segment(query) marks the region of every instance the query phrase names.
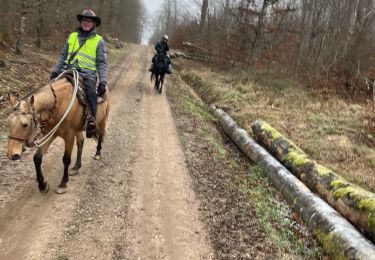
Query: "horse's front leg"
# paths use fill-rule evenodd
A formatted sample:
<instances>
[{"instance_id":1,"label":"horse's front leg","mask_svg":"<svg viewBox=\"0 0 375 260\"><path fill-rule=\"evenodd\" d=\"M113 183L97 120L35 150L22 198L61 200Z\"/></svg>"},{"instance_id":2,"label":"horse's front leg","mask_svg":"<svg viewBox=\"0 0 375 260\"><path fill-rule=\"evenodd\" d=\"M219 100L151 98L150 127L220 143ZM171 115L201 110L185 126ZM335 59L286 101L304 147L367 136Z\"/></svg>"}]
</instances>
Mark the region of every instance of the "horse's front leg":
<instances>
[{"instance_id":1,"label":"horse's front leg","mask_svg":"<svg viewBox=\"0 0 375 260\"><path fill-rule=\"evenodd\" d=\"M38 148L33 158L34 163L35 167L37 180L39 189L41 192L46 193L49 191L49 187L48 183L44 180L44 177L42 173L41 166L43 158L43 156L47 151L50 145L56 137L55 136L48 140L47 143L42 146Z\"/></svg>"},{"instance_id":2,"label":"horse's front leg","mask_svg":"<svg viewBox=\"0 0 375 260\"><path fill-rule=\"evenodd\" d=\"M67 190L67 185L66 185L69 180L68 174L69 168L69 166L71 162L71 155L74 144L74 135L70 135L64 138L65 142L65 151L63 156L64 172L63 177L60 184L59 184L57 189L56 192L58 194L62 194L66 192Z\"/></svg>"},{"instance_id":3,"label":"horse's front leg","mask_svg":"<svg viewBox=\"0 0 375 260\"><path fill-rule=\"evenodd\" d=\"M74 176L78 175L81 167L82 151L83 151L84 139L82 132L78 132L76 135L76 136L77 154L75 166L71 169L71 171L69 175Z\"/></svg>"}]
</instances>

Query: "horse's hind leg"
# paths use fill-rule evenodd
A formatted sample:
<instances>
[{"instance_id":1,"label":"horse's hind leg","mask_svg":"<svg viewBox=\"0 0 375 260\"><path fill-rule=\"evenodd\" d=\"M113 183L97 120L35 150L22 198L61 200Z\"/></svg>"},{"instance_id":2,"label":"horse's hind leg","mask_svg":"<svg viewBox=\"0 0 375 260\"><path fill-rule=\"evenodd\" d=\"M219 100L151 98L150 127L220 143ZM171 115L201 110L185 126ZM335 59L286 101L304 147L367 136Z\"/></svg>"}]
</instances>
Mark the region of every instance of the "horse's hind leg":
<instances>
[{"instance_id":1,"label":"horse's hind leg","mask_svg":"<svg viewBox=\"0 0 375 260\"><path fill-rule=\"evenodd\" d=\"M47 151L50 145L55 138L56 137L54 137L49 140L43 146L38 148L33 158L34 163L35 167L38 185L40 191L44 193L46 193L49 191L49 187L48 183L44 180L44 177L42 173L41 167L43 156Z\"/></svg>"},{"instance_id":2,"label":"horse's hind leg","mask_svg":"<svg viewBox=\"0 0 375 260\"><path fill-rule=\"evenodd\" d=\"M106 123L104 119L103 121L99 126L98 134L99 134L98 142L95 156L94 157L95 160L100 160L101 158L101 154L102 144L105 132L105 129Z\"/></svg>"},{"instance_id":3,"label":"horse's hind leg","mask_svg":"<svg viewBox=\"0 0 375 260\"><path fill-rule=\"evenodd\" d=\"M159 94L163 93L162 92L162 90L164 82L164 78L165 74L162 74L160 80L160 84L159 82L160 85L159 90Z\"/></svg>"},{"instance_id":4,"label":"horse's hind leg","mask_svg":"<svg viewBox=\"0 0 375 260\"><path fill-rule=\"evenodd\" d=\"M82 151L83 151L84 139L82 132L78 132L76 135L76 136L77 154L75 166L72 168L69 174L69 175L74 176L78 175L79 171L81 167Z\"/></svg>"},{"instance_id":5,"label":"horse's hind leg","mask_svg":"<svg viewBox=\"0 0 375 260\"><path fill-rule=\"evenodd\" d=\"M64 172L63 177L60 184L59 184L57 189L56 192L58 194L62 194L66 192L67 190L67 186L66 184L69 180L68 174L69 166L71 162L71 155L72 149L74 145L74 136L69 136L65 138L64 137L65 143L65 151L63 156Z\"/></svg>"}]
</instances>

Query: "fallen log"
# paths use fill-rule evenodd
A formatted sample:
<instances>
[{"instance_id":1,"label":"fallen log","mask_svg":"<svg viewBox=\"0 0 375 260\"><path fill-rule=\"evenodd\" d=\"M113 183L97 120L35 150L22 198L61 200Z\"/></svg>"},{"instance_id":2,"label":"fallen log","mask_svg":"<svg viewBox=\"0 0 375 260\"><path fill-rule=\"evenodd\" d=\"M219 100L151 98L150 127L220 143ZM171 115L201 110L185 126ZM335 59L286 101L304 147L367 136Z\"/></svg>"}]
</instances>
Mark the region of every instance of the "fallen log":
<instances>
[{"instance_id":1,"label":"fallen log","mask_svg":"<svg viewBox=\"0 0 375 260\"><path fill-rule=\"evenodd\" d=\"M360 233L345 219L333 209L324 201L313 193L299 180L273 157L262 147L253 140L245 130L237 126L235 122L221 109L212 106L211 108L226 133L247 156L253 161L262 167L268 177L275 187L281 191L288 202L292 206L295 211L299 213L312 232L322 244L325 251L331 255L333 259L375 259L375 246Z\"/></svg>"},{"instance_id":2,"label":"fallen log","mask_svg":"<svg viewBox=\"0 0 375 260\"><path fill-rule=\"evenodd\" d=\"M252 126L253 132L257 140L263 144L281 162L295 175L311 189L316 192L362 232L367 237L375 243L375 194L365 190L349 182L331 170L319 164L310 158L303 151L268 124L258 119Z\"/></svg>"},{"instance_id":3,"label":"fallen log","mask_svg":"<svg viewBox=\"0 0 375 260\"><path fill-rule=\"evenodd\" d=\"M180 57L185 59L192 60L196 60L206 62L214 62L213 58L208 56L193 54L188 54L181 52L177 51L177 52L172 53L171 52L170 57L174 59L175 58L180 58Z\"/></svg>"},{"instance_id":4,"label":"fallen log","mask_svg":"<svg viewBox=\"0 0 375 260\"><path fill-rule=\"evenodd\" d=\"M185 40L182 44L182 46L188 49L192 52L197 53L208 54L209 52L208 50L197 45L186 41Z\"/></svg>"}]
</instances>

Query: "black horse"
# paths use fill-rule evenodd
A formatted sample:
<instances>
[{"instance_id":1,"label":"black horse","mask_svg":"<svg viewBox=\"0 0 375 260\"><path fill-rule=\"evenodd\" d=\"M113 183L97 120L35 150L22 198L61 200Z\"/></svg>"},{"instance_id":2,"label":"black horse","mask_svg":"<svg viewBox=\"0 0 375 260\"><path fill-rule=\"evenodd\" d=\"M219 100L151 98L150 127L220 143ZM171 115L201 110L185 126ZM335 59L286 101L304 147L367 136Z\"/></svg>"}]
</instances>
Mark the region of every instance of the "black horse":
<instances>
[{"instance_id":1,"label":"black horse","mask_svg":"<svg viewBox=\"0 0 375 260\"><path fill-rule=\"evenodd\" d=\"M168 65L167 60L164 54L158 54L155 56L155 60L152 73L151 76L151 83L154 77L155 79L155 83L154 87L159 93L160 94L162 93L162 89L164 81L164 78L168 68Z\"/></svg>"}]
</instances>

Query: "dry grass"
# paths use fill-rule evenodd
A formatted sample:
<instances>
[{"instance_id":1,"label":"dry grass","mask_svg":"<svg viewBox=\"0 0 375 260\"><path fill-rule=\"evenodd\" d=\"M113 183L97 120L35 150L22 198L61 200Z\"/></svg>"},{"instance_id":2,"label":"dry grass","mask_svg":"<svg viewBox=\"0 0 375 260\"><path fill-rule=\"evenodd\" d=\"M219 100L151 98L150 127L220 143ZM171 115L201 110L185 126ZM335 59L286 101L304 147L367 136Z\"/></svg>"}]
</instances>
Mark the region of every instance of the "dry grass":
<instances>
[{"instance_id":1,"label":"dry grass","mask_svg":"<svg viewBox=\"0 0 375 260\"><path fill-rule=\"evenodd\" d=\"M214 103L221 107L233 117L243 127L251 133L251 124L258 118L264 119L300 147L315 160L332 169L345 178L371 191L375 191L375 146L374 133L370 125L374 123L374 117L368 104L351 103L336 96L323 96L308 89L279 73L258 72L238 70L224 71L216 71L208 67L188 61L178 61L177 66L190 69L181 71L181 77L191 85L207 103Z\"/></svg>"}]
</instances>

